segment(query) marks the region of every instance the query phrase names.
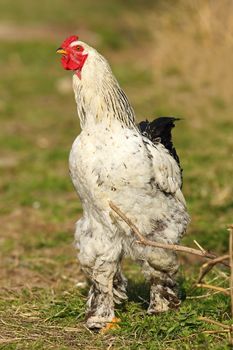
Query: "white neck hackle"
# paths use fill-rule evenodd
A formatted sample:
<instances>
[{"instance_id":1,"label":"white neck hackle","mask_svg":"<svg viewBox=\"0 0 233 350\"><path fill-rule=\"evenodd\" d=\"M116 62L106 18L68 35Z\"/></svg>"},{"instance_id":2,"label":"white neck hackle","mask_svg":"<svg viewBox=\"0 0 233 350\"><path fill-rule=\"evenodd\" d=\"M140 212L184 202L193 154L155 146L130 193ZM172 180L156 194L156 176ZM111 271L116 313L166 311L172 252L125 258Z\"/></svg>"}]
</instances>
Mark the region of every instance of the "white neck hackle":
<instances>
[{"instance_id":1,"label":"white neck hackle","mask_svg":"<svg viewBox=\"0 0 233 350\"><path fill-rule=\"evenodd\" d=\"M103 122L111 125L112 120L117 120L124 126L130 128L137 128L135 121L135 114L124 92L120 87L112 72L110 67L105 58L96 51L85 44L85 53L88 53L88 57L81 72L81 80L75 73L73 77L73 85L79 118L82 130L87 125L95 123Z\"/></svg>"}]
</instances>

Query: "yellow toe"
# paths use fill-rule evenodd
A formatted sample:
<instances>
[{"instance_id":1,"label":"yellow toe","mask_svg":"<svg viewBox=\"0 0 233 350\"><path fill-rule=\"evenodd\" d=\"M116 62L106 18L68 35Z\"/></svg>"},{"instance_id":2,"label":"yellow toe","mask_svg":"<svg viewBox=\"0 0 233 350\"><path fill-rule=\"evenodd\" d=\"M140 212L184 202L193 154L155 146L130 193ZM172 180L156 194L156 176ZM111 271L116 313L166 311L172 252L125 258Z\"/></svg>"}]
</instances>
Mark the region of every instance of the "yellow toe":
<instances>
[{"instance_id":1,"label":"yellow toe","mask_svg":"<svg viewBox=\"0 0 233 350\"><path fill-rule=\"evenodd\" d=\"M101 333L103 334L107 332L107 331L113 329L117 329L121 327L117 324L117 323L121 322L120 318L114 317L111 322L107 323L105 327L103 329L102 327Z\"/></svg>"}]
</instances>

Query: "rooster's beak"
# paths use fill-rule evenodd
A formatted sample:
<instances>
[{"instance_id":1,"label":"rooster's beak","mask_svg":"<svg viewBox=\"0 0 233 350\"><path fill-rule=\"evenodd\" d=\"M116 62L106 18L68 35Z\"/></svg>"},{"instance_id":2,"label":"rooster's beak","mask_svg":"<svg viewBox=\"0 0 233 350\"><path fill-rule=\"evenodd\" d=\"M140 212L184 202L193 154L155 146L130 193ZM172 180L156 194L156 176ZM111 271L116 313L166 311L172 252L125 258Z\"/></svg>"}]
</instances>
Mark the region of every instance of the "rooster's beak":
<instances>
[{"instance_id":1,"label":"rooster's beak","mask_svg":"<svg viewBox=\"0 0 233 350\"><path fill-rule=\"evenodd\" d=\"M67 51L61 48L58 48L56 51L56 53L63 54L67 54Z\"/></svg>"}]
</instances>

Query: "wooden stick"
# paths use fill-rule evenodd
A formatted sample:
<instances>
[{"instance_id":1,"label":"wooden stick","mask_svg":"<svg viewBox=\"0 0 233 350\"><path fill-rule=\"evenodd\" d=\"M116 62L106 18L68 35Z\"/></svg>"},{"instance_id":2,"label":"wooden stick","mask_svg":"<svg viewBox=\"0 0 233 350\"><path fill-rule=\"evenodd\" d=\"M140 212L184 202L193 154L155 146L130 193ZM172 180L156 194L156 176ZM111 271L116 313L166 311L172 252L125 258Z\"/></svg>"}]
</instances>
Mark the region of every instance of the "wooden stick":
<instances>
[{"instance_id":1,"label":"wooden stick","mask_svg":"<svg viewBox=\"0 0 233 350\"><path fill-rule=\"evenodd\" d=\"M204 248L195 240L193 241L196 245L203 253L206 252Z\"/></svg>"},{"instance_id":2,"label":"wooden stick","mask_svg":"<svg viewBox=\"0 0 233 350\"><path fill-rule=\"evenodd\" d=\"M224 288L220 287L207 284L198 283L196 286L201 288L205 288L219 291L229 296L230 296L230 292Z\"/></svg>"},{"instance_id":3,"label":"wooden stick","mask_svg":"<svg viewBox=\"0 0 233 350\"><path fill-rule=\"evenodd\" d=\"M216 264L228 259L229 259L229 255L225 255L218 257L209 261L205 263L201 266L199 275L198 280L197 282L200 283L204 277Z\"/></svg>"},{"instance_id":4,"label":"wooden stick","mask_svg":"<svg viewBox=\"0 0 233 350\"><path fill-rule=\"evenodd\" d=\"M198 320L201 321L203 321L208 323L216 325L228 330L229 332L231 328L231 327L227 325L214 320L210 319L209 318L200 316L199 318L198 316Z\"/></svg>"},{"instance_id":5,"label":"wooden stick","mask_svg":"<svg viewBox=\"0 0 233 350\"><path fill-rule=\"evenodd\" d=\"M214 254L210 253L206 251L199 250L192 248L184 246L173 244L168 244L156 242L146 239L140 232L136 226L114 203L110 201L109 204L110 208L119 215L124 222L128 224L128 225L132 230L135 235L138 239L136 242L140 244L152 246L158 248L166 249L176 251L178 251L191 254L210 259L215 259L217 256Z\"/></svg>"},{"instance_id":6,"label":"wooden stick","mask_svg":"<svg viewBox=\"0 0 233 350\"><path fill-rule=\"evenodd\" d=\"M225 329L221 329L223 330L209 330L203 331L200 333L211 334L226 333L229 333L229 330Z\"/></svg>"},{"instance_id":7,"label":"wooden stick","mask_svg":"<svg viewBox=\"0 0 233 350\"><path fill-rule=\"evenodd\" d=\"M186 299L191 299L189 300L196 299L204 299L217 294L221 293L221 291L216 291L214 292L201 295L193 296L186 296Z\"/></svg>"},{"instance_id":8,"label":"wooden stick","mask_svg":"<svg viewBox=\"0 0 233 350\"><path fill-rule=\"evenodd\" d=\"M230 275L230 287L231 305L231 315L233 320L233 225L230 225L228 229L229 231L229 249L230 267L231 272Z\"/></svg>"}]
</instances>

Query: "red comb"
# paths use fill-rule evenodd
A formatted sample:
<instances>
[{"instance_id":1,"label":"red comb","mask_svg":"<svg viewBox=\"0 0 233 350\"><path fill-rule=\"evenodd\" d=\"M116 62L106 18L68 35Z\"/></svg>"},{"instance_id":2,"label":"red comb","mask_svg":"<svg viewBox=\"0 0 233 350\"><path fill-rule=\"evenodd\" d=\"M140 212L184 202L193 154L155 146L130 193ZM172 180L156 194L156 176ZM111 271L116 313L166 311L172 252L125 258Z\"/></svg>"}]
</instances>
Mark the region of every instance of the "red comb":
<instances>
[{"instance_id":1,"label":"red comb","mask_svg":"<svg viewBox=\"0 0 233 350\"><path fill-rule=\"evenodd\" d=\"M61 46L63 48L65 48L70 45L73 41L77 41L78 40L78 36L74 35L72 36L71 36L64 40L64 41Z\"/></svg>"}]
</instances>

